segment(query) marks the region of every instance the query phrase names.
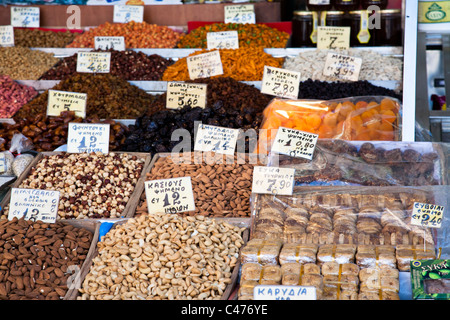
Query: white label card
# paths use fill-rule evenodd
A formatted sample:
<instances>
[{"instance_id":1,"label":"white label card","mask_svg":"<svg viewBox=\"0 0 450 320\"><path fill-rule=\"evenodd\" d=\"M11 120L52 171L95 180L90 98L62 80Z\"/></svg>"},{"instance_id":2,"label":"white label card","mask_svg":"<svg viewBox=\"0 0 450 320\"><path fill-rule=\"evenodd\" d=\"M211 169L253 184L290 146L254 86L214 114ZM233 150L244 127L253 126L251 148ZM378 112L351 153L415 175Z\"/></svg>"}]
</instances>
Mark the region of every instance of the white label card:
<instances>
[{"instance_id":1,"label":"white label card","mask_svg":"<svg viewBox=\"0 0 450 320\"><path fill-rule=\"evenodd\" d=\"M297 99L299 90L300 78L301 75L300 72L292 71L284 69L267 66L264 66L264 70L261 89L261 93L272 95L284 98Z\"/></svg>"},{"instance_id":2,"label":"white label card","mask_svg":"<svg viewBox=\"0 0 450 320\"><path fill-rule=\"evenodd\" d=\"M13 26L9 25L5 26L0 26L0 46L14 46L15 42L14 41L14 31Z\"/></svg>"},{"instance_id":3,"label":"white label card","mask_svg":"<svg viewBox=\"0 0 450 320\"><path fill-rule=\"evenodd\" d=\"M223 68L219 50L215 50L213 51L188 57L187 58L187 63L190 79L205 78L223 74Z\"/></svg>"},{"instance_id":4,"label":"white label card","mask_svg":"<svg viewBox=\"0 0 450 320\"><path fill-rule=\"evenodd\" d=\"M76 71L80 73L110 73L110 68L111 52L77 52L77 67Z\"/></svg>"},{"instance_id":5,"label":"white label card","mask_svg":"<svg viewBox=\"0 0 450 320\"><path fill-rule=\"evenodd\" d=\"M136 22L141 23L143 22L144 10L144 6L142 5L132 6L134 5L114 5L113 22L116 23L127 23L131 21L135 21Z\"/></svg>"},{"instance_id":6,"label":"white label card","mask_svg":"<svg viewBox=\"0 0 450 320\"><path fill-rule=\"evenodd\" d=\"M295 169L291 168L269 167L255 166L253 172L252 191L253 193L262 194L287 195L292 195L293 190L294 182Z\"/></svg>"},{"instance_id":7,"label":"white label card","mask_svg":"<svg viewBox=\"0 0 450 320\"><path fill-rule=\"evenodd\" d=\"M47 116L58 116L64 111L74 111L76 116L84 118L86 116L86 112L87 94L85 93L68 92L62 91L53 90L48 90L48 95Z\"/></svg>"},{"instance_id":8,"label":"white label card","mask_svg":"<svg viewBox=\"0 0 450 320\"><path fill-rule=\"evenodd\" d=\"M336 50L336 49L345 50L349 49L350 45L350 27L337 27L323 26L319 26L317 33L317 49L321 49Z\"/></svg>"},{"instance_id":9,"label":"white label card","mask_svg":"<svg viewBox=\"0 0 450 320\"><path fill-rule=\"evenodd\" d=\"M200 124L197 131L194 148L195 151L212 152L230 155L234 155L237 140L239 133L239 129L235 129L215 126L203 124Z\"/></svg>"},{"instance_id":10,"label":"white label card","mask_svg":"<svg viewBox=\"0 0 450 320\"><path fill-rule=\"evenodd\" d=\"M315 287L311 286L297 286L275 285L257 285L254 287L253 296L253 300L317 300Z\"/></svg>"},{"instance_id":11,"label":"white label card","mask_svg":"<svg viewBox=\"0 0 450 320\"><path fill-rule=\"evenodd\" d=\"M329 52L326 59L325 65L323 71L323 75L336 77L345 80L354 81L358 81L361 68L362 64L362 59L358 57L355 57Z\"/></svg>"},{"instance_id":12,"label":"white label card","mask_svg":"<svg viewBox=\"0 0 450 320\"><path fill-rule=\"evenodd\" d=\"M11 6L11 25L14 27L24 27L35 28L40 27L40 9L37 7L21 7Z\"/></svg>"},{"instance_id":13,"label":"white label card","mask_svg":"<svg viewBox=\"0 0 450 320\"><path fill-rule=\"evenodd\" d=\"M58 215L58 211L60 196L60 191L30 189L12 188L11 191L10 207L8 217L9 221L16 217L20 219L22 217L26 220L38 221L39 220L49 223L54 223Z\"/></svg>"},{"instance_id":14,"label":"white label card","mask_svg":"<svg viewBox=\"0 0 450 320\"><path fill-rule=\"evenodd\" d=\"M254 6L255 5L249 4L247 5L228 5L224 7L224 22L227 23L255 24L256 20Z\"/></svg>"},{"instance_id":15,"label":"white label card","mask_svg":"<svg viewBox=\"0 0 450 320\"><path fill-rule=\"evenodd\" d=\"M0 174L5 172L7 171L6 162L5 154L4 153L0 153Z\"/></svg>"},{"instance_id":16,"label":"white label card","mask_svg":"<svg viewBox=\"0 0 450 320\"><path fill-rule=\"evenodd\" d=\"M68 134L67 153L84 153L101 152L107 154L109 151L110 124L96 124L74 123L69 123Z\"/></svg>"},{"instance_id":17,"label":"white label card","mask_svg":"<svg viewBox=\"0 0 450 320\"><path fill-rule=\"evenodd\" d=\"M117 37L97 36L99 37L94 37L95 45L95 49L103 50L107 50L112 49L119 51L123 51L126 50L124 37Z\"/></svg>"},{"instance_id":18,"label":"white label card","mask_svg":"<svg viewBox=\"0 0 450 320\"><path fill-rule=\"evenodd\" d=\"M191 177L183 177L157 180L145 181L145 191L149 214L158 213L174 213L191 211L195 211L195 204L192 187Z\"/></svg>"},{"instance_id":19,"label":"white label card","mask_svg":"<svg viewBox=\"0 0 450 320\"><path fill-rule=\"evenodd\" d=\"M239 45L238 32L236 31L224 31L220 32L207 32L207 46L208 50L217 49L238 49Z\"/></svg>"},{"instance_id":20,"label":"white label card","mask_svg":"<svg viewBox=\"0 0 450 320\"><path fill-rule=\"evenodd\" d=\"M317 144L318 136L319 135L311 133L297 130L283 127L279 127L271 149L271 151L290 156L294 157L303 158L311 160L313 157L314 151Z\"/></svg>"},{"instance_id":21,"label":"white label card","mask_svg":"<svg viewBox=\"0 0 450 320\"><path fill-rule=\"evenodd\" d=\"M190 106L191 108L198 107L205 108L206 104L207 92L207 84L201 84L181 82L168 82L167 85L166 104L166 108L171 109L178 109L184 106Z\"/></svg>"},{"instance_id":22,"label":"white label card","mask_svg":"<svg viewBox=\"0 0 450 320\"><path fill-rule=\"evenodd\" d=\"M444 210L444 206L415 202L414 201L413 211L412 213L411 224L425 227L434 228L439 228L441 227Z\"/></svg>"}]
</instances>

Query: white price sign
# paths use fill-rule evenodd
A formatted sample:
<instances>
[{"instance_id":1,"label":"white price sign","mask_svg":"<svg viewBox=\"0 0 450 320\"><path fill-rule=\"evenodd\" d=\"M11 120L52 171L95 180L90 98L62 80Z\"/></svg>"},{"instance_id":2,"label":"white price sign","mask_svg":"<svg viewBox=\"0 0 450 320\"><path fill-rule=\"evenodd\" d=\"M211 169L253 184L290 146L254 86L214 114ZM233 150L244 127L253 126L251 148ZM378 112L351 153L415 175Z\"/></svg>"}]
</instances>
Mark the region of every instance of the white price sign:
<instances>
[{"instance_id":1,"label":"white price sign","mask_svg":"<svg viewBox=\"0 0 450 320\"><path fill-rule=\"evenodd\" d=\"M68 134L67 153L84 153L101 152L107 154L109 151L110 124L96 124L74 123L69 123Z\"/></svg>"},{"instance_id":2,"label":"white price sign","mask_svg":"<svg viewBox=\"0 0 450 320\"><path fill-rule=\"evenodd\" d=\"M441 227L444 210L444 206L415 202L414 201L412 216L411 220L411 224L426 227L435 228L439 228Z\"/></svg>"},{"instance_id":3,"label":"white price sign","mask_svg":"<svg viewBox=\"0 0 450 320\"><path fill-rule=\"evenodd\" d=\"M223 74L223 68L219 50L215 50L213 51L188 57L187 58L187 65L189 73L190 79L205 78Z\"/></svg>"},{"instance_id":4,"label":"white price sign","mask_svg":"<svg viewBox=\"0 0 450 320\"><path fill-rule=\"evenodd\" d=\"M258 285L254 287L253 298L255 300L317 300L315 287L311 286L297 286L275 285Z\"/></svg>"},{"instance_id":5,"label":"white price sign","mask_svg":"<svg viewBox=\"0 0 450 320\"><path fill-rule=\"evenodd\" d=\"M156 213L174 213L191 211L195 211L195 204L192 187L191 177L180 177L178 178L163 179L157 180L145 181L145 191L149 214Z\"/></svg>"},{"instance_id":6,"label":"white price sign","mask_svg":"<svg viewBox=\"0 0 450 320\"><path fill-rule=\"evenodd\" d=\"M354 81L358 81L361 68L362 64L362 60L361 58L343 55L336 53L328 52L325 64L323 71L323 75L336 77L345 80Z\"/></svg>"},{"instance_id":7,"label":"white price sign","mask_svg":"<svg viewBox=\"0 0 450 320\"><path fill-rule=\"evenodd\" d=\"M261 89L261 93L272 95L284 98L297 99L299 90L300 78L301 75L300 72L292 71L284 69L267 66L264 66L264 70Z\"/></svg>"},{"instance_id":8,"label":"white price sign","mask_svg":"<svg viewBox=\"0 0 450 320\"><path fill-rule=\"evenodd\" d=\"M295 169L291 168L267 167L259 166L255 166L253 172L252 191L253 193L262 194L287 195L292 195L293 190L294 182Z\"/></svg>"},{"instance_id":9,"label":"white price sign","mask_svg":"<svg viewBox=\"0 0 450 320\"><path fill-rule=\"evenodd\" d=\"M295 157L303 158L311 160L313 156L316 145L317 145L318 135L311 133L288 128L283 127L279 127L271 149L274 152L290 156Z\"/></svg>"},{"instance_id":10,"label":"white price sign","mask_svg":"<svg viewBox=\"0 0 450 320\"><path fill-rule=\"evenodd\" d=\"M217 49L238 49L239 45L238 32L236 31L224 31L220 32L207 32L207 46L208 50Z\"/></svg>"},{"instance_id":11,"label":"white price sign","mask_svg":"<svg viewBox=\"0 0 450 320\"><path fill-rule=\"evenodd\" d=\"M107 50L112 49L119 51L124 51L125 49L125 42L124 37L114 37L100 36L96 36L95 38L94 36L95 45L95 49L103 50Z\"/></svg>"},{"instance_id":12,"label":"white price sign","mask_svg":"<svg viewBox=\"0 0 450 320\"><path fill-rule=\"evenodd\" d=\"M20 7L12 6L11 9L11 25L14 27L26 27L35 28L40 27L40 9L37 7Z\"/></svg>"},{"instance_id":13,"label":"white price sign","mask_svg":"<svg viewBox=\"0 0 450 320\"><path fill-rule=\"evenodd\" d=\"M77 52L77 64L76 71L80 73L110 73L110 68L111 52Z\"/></svg>"},{"instance_id":14,"label":"white price sign","mask_svg":"<svg viewBox=\"0 0 450 320\"><path fill-rule=\"evenodd\" d=\"M200 124L197 131L194 147L194 151L213 152L223 154L232 155L234 154L237 140L239 133L239 129L235 129L215 126L210 125Z\"/></svg>"},{"instance_id":15,"label":"white price sign","mask_svg":"<svg viewBox=\"0 0 450 320\"><path fill-rule=\"evenodd\" d=\"M114 5L113 22L116 23L127 23L131 21L136 21L134 22L143 23L144 7L143 5L134 6L132 5Z\"/></svg>"},{"instance_id":16,"label":"white price sign","mask_svg":"<svg viewBox=\"0 0 450 320\"><path fill-rule=\"evenodd\" d=\"M8 217L9 221L16 217L19 219L23 217L26 220L38 221L39 220L49 223L54 223L56 220L58 211L60 196L60 191L44 190L32 189L12 188L11 190L10 207Z\"/></svg>"},{"instance_id":17,"label":"white price sign","mask_svg":"<svg viewBox=\"0 0 450 320\"><path fill-rule=\"evenodd\" d=\"M350 45L350 27L339 27L323 26L319 26L317 30L317 49L322 49L337 50L335 49L345 50L349 49Z\"/></svg>"},{"instance_id":18,"label":"white price sign","mask_svg":"<svg viewBox=\"0 0 450 320\"><path fill-rule=\"evenodd\" d=\"M224 22L227 23L255 24L256 22L254 7L254 5L249 4L247 5L229 5L224 7Z\"/></svg>"},{"instance_id":19,"label":"white price sign","mask_svg":"<svg viewBox=\"0 0 450 320\"><path fill-rule=\"evenodd\" d=\"M84 118L86 115L86 110L87 94L85 93L68 92L49 89L48 91L48 95L47 116L58 116L64 111L74 111L76 116Z\"/></svg>"},{"instance_id":20,"label":"white price sign","mask_svg":"<svg viewBox=\"0 0 450 320\"><path fill-rule=\"evenodd\" d=\"M6 162L5 154L4 153L0 153L0 174L5 172L7 171Z\"/></svg>"},{"instance_id":21,"label":"white price sign","mask_svg":"<svg viewBox=\"0 0 450 320\"><path fill-rule=\"evenodd\" d=\"M0 26L0 46L14 46L15 42L14 41L14 31L13 26L9 25L7 26Z\"/></svg>"},{"instance_id":22,"label":"white price sign","mask_svg":"<svg viewBox=\"0 0 450 320\"><path fill-rule=\"evenodd\" d=\"M167 82L166 104L166 108L171 109L178 109L184 106L188 106L192 108L196 107L205 108L206 104L207 90L207 84L201 84L181 82Z\"/></svg>"}]
</instances>

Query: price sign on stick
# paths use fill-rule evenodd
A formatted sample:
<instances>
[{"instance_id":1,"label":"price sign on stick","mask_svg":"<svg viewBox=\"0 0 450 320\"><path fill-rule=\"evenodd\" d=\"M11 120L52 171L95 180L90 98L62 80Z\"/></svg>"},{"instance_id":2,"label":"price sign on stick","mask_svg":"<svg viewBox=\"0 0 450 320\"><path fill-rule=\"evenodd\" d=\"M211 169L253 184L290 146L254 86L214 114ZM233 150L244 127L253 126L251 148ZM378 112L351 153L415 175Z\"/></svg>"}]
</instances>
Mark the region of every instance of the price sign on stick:
<instances>
[{"instance_id":1,"label":"price sign on stick","mask_svg":"<svg viewBox=\"0 0 450 320\"><path fill-rule=\"evenodd\" d=\"M300 72L292 71L284 69L267 66L264 66L264 70L261 89L261 93L272 95L284 98L297 99L298 97L300 78Z\"/></svg>"},{"instance_id":2,"label":"price sign on stick","mask_svg":"<svg viewBox=\"0 0 450 320\"><path fill-rule=\"evenodd\" d=\"M10 207L8 217L9 221L10 220L16 217L20 219L22 217L26 220L38 221L39 220L49 223L54 223L56 220L58 211L60 195L60 191L42 190L32 189L12 188L11 193Z\"/></svg>"},{"instance_id":3,"label":"price sign on stick","mask_svg":"<svg viewBox=\"0 0 450 320\"><path fill-rule=\"evenodd\" d=\"M11 25L14 27L24 27L35 28L40 27L40 9L37 7L21 7L11 6Z\"/></svg>"},{"instance_id":4,"label":"price sign on stick","mask_svg":"<svg viewBox=\"0 0 450 320\"><path fill-rule=\"evenodd\" d=\"M48 91L48 95L47 116L58 116L64 111L74 111L76 116L84 118L86 115L86 110L87 94L85 93L68 92L49 89Z\"/></svg>"},{"instance_id":5,"label":"price sign on stick","mask_svg":"<svg viewBox=\"0 0 450 320\"><path fill-rule=\"evenodd\" d=\"M124 51L125 49L125 42L124 37L115 37L97 36L99 37L94 37L95 45L95 49L106 50L113 49L119 51Z\"/></svg>"},{"instance_id":6,"label":"price sign on stick","mask_svg":"<svg viewBox=\"0 0 450 320\"><path fill-rule=\"evenodd\" d=\"M107 154L109 151L110 124L93 124L73 123L69 123L68 134L67 153L84 153L101 152Z\"/></svg>"},{"instance_id":7,"label":"price sign on stick","mask_svg":"<svg viewBox=\"0 0 450 320\"><path fill-rule=\"evenodd\" d=\"M317 30L317 49L324 49L335 50L339 49L341 50L345 50L349 49L350 45L350 27L338 27L320 26Z\"/></svg>"},{"instance_id":8,"label":"price sign on stick","mask_svg":"<svg viewBox=\"0 0 450 320\"><path fill-rule=\"evenodd\" d=\"M251 24L255 24L256 22L254 7L254 5L248 4L250 5L228 5L224 7L224 23L236 23L245 24L247 23Z\"/></svg>"},{"instance_id":9,"label":"price sign on stick","mask_svg":"<svg viewBox=\"0 0 450 320\"><path fill-rule=\"evenodd\" d=\"M414 202L412 215L411 224L421 226L433 228L439 228L441 227L444 210L444 206L415 202Z\"/></svg>"},{"instance_id":10,"label":"price sign on stick","mask_svg":"<svg viewBox=\"0 0 450 320\"><path fill-rule=\"evenodd\" d=\"M224 31L220 32L207 32L207 44L208 50L217 49L238 49L239 45L238 32L236 31Z\"/></svg>"},{"instance_id":11,"label":"price sign on stick","mask_svg":"<svg viewBox=\"0 0 450 320\"><path fill-rule=\"evenodd\" d=\"M223 68L220 56L219 50L213 51L188 57L187 58L187 65L189 73L190 79L205 78L223 74Z\"/></svg>"},{"instance_id":12,"label":"price sign on stick","mask_svg":"<svg viewBox=\"0 0 450 320\"><path fill-rule=\"evenodd\" d=\"M313 156L316 145L317 145L318 135L311 133L288 128L283 127L279 127L271 149L274 152L290 156L295 157L303 158L311 160Z\"/></svg>"},{"instance_id":13,"label":"price sign on stick","mask_svg":"<svg viewBox=\"0 0 450 320\"><path fill-rule=\"evenodd\" d=\"M215 126L203 124L199 125L195 141L194 149L195 151L212 152L223 154L233 155L235 151L236 144L239 133L239 129L235 129Z\"/></svg>"},{"instance_id":14,"label":"price sign on stick","mask_svg":"<svg viewBox=\"0 0 450 320\"><path fill-rule=\"evenodd\" d=\"M77 64L76 71L80 73L110 73L110 68L111 52L78 52L77 57Z\"/></svg>"},{"instance_id":15,"label":"price sign on stick","mask_svg":"<svg viewBox=\"0 0 450 320\"><path fill-rule=\"evenodd\" d=\"M134 22L143 23L144 7L143 5L134 6L130 5L114 5L113 22L116 23L127 23L131 21L136 21Z\"/></svg>"},{"instance_id":16,"label":"price sign on stick","mask_svg":"<svg viewBox=\"0 0 450 320\"><path fill-rule=\"evenodd\" d=\"M201 84L181 82L167 82L166 107L169 109L178 109L184 106L197 107L205 108L206 104L207 84Z\"/></svg>"},{"instance_id":17,"label":"price sign on stick","mask_svg":"<svg viewBox=\"0 0 450 320\"><path fill-rule=\"evenodd\" d=\"M253 171L252 192L260 194L288 195L292 195L294 183L294 179L295 169L291 168L269 167L255 166Z\"/></svg>"},{"instance_id":18,"label":"price sign on stick","mask_svg":"<svg viewBox=\"0 0 450 320\"><path fill-rule=\"evenodd\" d=\"M191 211L195 211L195 205L192 187L191 177L182 177L178 178L164 179L147 181L144 183L145 187L146 198L148 206L148 211L150 214L155 213L175 213Z\"/></svg>"},{"instance_id":19,"label":"price sign on stick","mask_svg":"<svg viewBox=\"0 0 450 320\"><path fill-rule=\"evenodd\" d=\"M7 26L0 26L0 46L6 47L7 46L14 46L14 31L13 26L9 25Z\"/></svg>"},{"instance_id":20,"label":"price sign on stick","mask_svg":"<svg viewBox=\"0 0 450 320\"><path fill-rule=\"evenodd\" d=\"M253 299L256 300L316 300L316 288L311 286L271 285L255 285L253 293Z\"/></svg>"},{"instance_id":21,"label":"price sign on stick","mask_svg":"<svg viewBox=\"0 0 450 320\"><path fill-rule=\"evenodd\" d=\"M323 71L323 75L336 77L345 80L354 81L358 81L361 68L362 64L362 60L361 58L343 55L336 53L328 52L325 64Z\"/></svg>"}]
</instances>

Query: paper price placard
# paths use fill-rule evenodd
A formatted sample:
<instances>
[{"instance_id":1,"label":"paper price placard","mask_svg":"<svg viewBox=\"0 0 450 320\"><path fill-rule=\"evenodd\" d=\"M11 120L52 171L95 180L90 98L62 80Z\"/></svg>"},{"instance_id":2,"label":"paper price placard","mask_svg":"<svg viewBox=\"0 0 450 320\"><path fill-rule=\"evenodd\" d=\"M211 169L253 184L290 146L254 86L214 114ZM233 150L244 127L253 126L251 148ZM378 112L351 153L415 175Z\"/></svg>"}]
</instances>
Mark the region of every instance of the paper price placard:
<instances>
[{"instance_id":1,"label":"paper price placard","mask_svg":"<svg viewBox=\"0 0 450 320\"><path fill-rule=\"evenodd\" d=\"M131 21L135 21L136 22L141 23L143 22L144 10L144 6L140 5L136 6L128 5L114 5L113 22L116 23L127 23Z\"/></svg>"},{"instance_id":2,"label":"paper price placard","mask_svg":"<svg viewBox=\"0 0 450 320\"><path fill-rule=\"evenodd\" d=\"M253 296L253 300L317 300L315 287L311 286L297 286L275 285L257 285L254 287Z\"/></svg>"},{"instance_id":3,"label":"paper price placard","mask_svg":"<svg viewBox=\"0 0 450 320\"><path fill-rule=\"evenodd\" d=\"M144 182L149 214L156 213L175 213L191 211L195 211L195 204L192 187L191 177L181 177L176 178L146 181Z\"/></svg>"},{"instance_id":4,"label":"paper price placard","mask_svg":"<svg viewBox=\"0 0 450 320\"><path fill-rule=\"evenodd\" d=\"M292 71L284 69L267 66L264 66L264 70L261 89L261 93L263 93L280 97L285 98L297 99L298 95L301 72Z\"/></svg>"},{"instance_id":5,"label":"paper price placard","mask_svg":"<svg viewBox=\"0 0 450 320\"><path fill-rule=\"evenodd\" d=\"M4 153L0 153L0 174L5 172L7 171L6 162L5 154Z\"/></svg>"},{"instance_id":6,"label":"paper price placard","mask_svg":"<svg viewBox=\"0 0 450 320\"><path fill-rule=\"evenodd\" d=\"M441 226L444 211L444 207L442 206L424 203L414 202L412 215L411 224L421 226L433 228L440 228Z\"/></svg>"},{"instance_id":7,"label":"paper price placard","mask_svg":"<svg viewBox=\"0 0 450 320\"><path fill-rule=\"evenodd\" d=\"M345 80L354 81L358 81L361 68L362 64L362 59L357 57L348 56L330 52L328 53L323 71L323 75L328 76L333 76Z\"/></svg>"},{"instance_id":8,"label":"paper price placard","mask_svg":"<svg viewBox=\"0 0 450 320\"><path fill-rule=\"evenodd\" d=\"M255 166L253 171L252 192L259 194L292 195L294 180L295 169L291 168L267 167Z\"/></svg>"},{"instance_id":9,"label":"paper price placard","mask_svg":"<svg viewBox=\"0 0 450 320\"><path fill-rule=\"evenodd\" d=\"M11 191L10 207L8 217L9 221L16 217L20 219L22 217L26 220L38 221L39 220L49 223L54 223L57 219L60 196L60 191L42 190L32 189L12 188Z\"/></svg>"},{"instance_id":10,"label":"paper price placard","mask_svg":"<svg viewBox=\"0 0 450 320\"><path fill-rule=\"evenodd\" d=\"M207 32L207 46L208 50L217 49L238 49L239 45L238 32L236 31L225 31L221 32Z\"/></svg>"},{"instance_id":11,"label":"paper price placard","mask_svg":"<svg viewBox=\"0 0 450 320\"><path fill-rule=\"evenodd\" d=\"M223 74L223 68L220 56L220 52L217 50L193 56L187 57L187 63L190 79L205 78Z\"/></svg>"},{"instance_id":12,"label":"paper price placard","mask_svg":"<svg viewBox=\"0 0 450 320\"><path fill-rule=\"evenodd\" d=\"M99 37L94 37L95 45L95 49L106 50L113 49L119 51L124 51L125 49L125 42L124 37L117 37L97 36Z\"/></svg>"},{"instance_id":13,"label":"paper price placard","mask_svg":"<svg viewBox=\"0 0 450 320\"><path fill-rule=\"evenodd\" d=\"M40 9L37 7L17 7L13 6L11 9L11 25L14 27L29 27L31 28L40 27Z\"/></svg>"},{"instance_id":14,"label":"paper price placard","mask_svg":"<svg viewBox=\"0 0 450 320\"><path fill-rule=\"evenodd\" d=\"M317 30L317 49L326 49L333 50L338 49L345 50L349 49L350 45L350 27L338 27L320 26Z\"/></svg>"},{"instance_id":15,"label":"paper price placard","mask_svg":"<svg viewBox=\"0 0 450 320\"><path fill-rule=\"evenodd\" d=\"M86 115L86 110L87 94L85 93L68 92L49 89L48 92L48 96L47 115L52 116L58 116L64 111L74 111L76 116L84 118Z\"/></svg>"},{"instance_id":16,"label":"paper price placard","mask_svg":"<svg viewBox=\"0 0 450 320\"><path fill-rule=\"evenodd\" d=\"M237 140L239 133L239 129L235 129L215 126L210 125L200 124L197 131L194 148L195 151L212 152L230 155L234 155Z\"/></svg>"},{"instance_id":17,"label":"paper price placard","mask_svg":"<svg viewBox=\"0 0 450 320\"><path fill-rule=\"evenodd\" d=\"M0 26L0 46L4 46L2 47L9 46L14 46L14 31L13 26L9 25L7 26Z\"/></svg>"},{"instance_id":18,"label":"paper price placard","mask_svg":"<svg viewBox=\"0 0 450 320\"><path fill-rule=\"evenodd\" d=\"M316 145L317 145L318 135L311 133L288 128L283 127L279 127L271 149L274 152L294 157L303 158L311 160L313 156Z\"/></svg>"},{"instance_id":19,"label":"paper price placard","mask_svg":"<svg viewBox=\"0 0 450 320\"><path fill-rule=\"evenodd\" d=\"M200 84L181 82L168 82L167 85L166 104L166 108L171 109L178 109L184 106L197 107L205 108L206 104L207 84Z\"/></svg>"},{"instance_id":20,"label":"paper price placard","mask_svg":"<svg viewBox=\"0 0 450 320\"><path fill-rule=\"evenodd\" d=\"M224 7L224 22L227 23L255 24L256 22L254 7L254 5L229 5Z\"/></svg>"},{"instance_id":21,"label":"paper price placard","mask_svg":"<svg viewBox=\"0 0 450 320\"><path fill-rule=\"evenodd\" d=\"M77 72L84 73L110 73L110 68L111 52L78 52L77 57Z\"/></svg>"},{"instance_id":22,"label":"paper price placard","mask_svg":"<svg viewBox=\"0 0 450 320\"><path fill-rule=\"evenodd\" d=\"M69 123L68 132L67 153L84 153L101 152L107 154L109 151L110 124L93 124L73 123Z\"/></svg>"}]
</instances>

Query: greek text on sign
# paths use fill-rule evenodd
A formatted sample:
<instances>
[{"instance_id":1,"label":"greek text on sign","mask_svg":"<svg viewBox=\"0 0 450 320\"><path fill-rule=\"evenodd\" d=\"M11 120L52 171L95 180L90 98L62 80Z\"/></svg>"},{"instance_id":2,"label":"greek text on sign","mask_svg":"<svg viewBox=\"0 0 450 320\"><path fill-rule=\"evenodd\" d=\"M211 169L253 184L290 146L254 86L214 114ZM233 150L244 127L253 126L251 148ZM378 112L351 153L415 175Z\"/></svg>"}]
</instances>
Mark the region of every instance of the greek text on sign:
<instances>
[{"instance_id":1,"label":"greek text on sign","mask_svg":"<svg viewBox=\"0 0 450 320\"><path fill-rule=\"evenodd\" d=\"M110 73L110 68L111 52L77 52L77 67L76 71L80 73Z\"/></svg>"},{"instance_id":2,"label":"greek text on sign","mask_svg":"<svg viewBox=\"0 0 450 320\"><path fill-rule=\"evenodd\" d=\"M101 36L97 36L99 37L94 37L95 45L95 49L103 50L107 50L112 49L119 51L124 51L125 49L125 42L124 37L115 37Z\"/></svg>"},{"instance_id":3,"label":"greek text on sign","mask_svg":"<svg viewBox=\"0 0 450 320\"><path fill-rule=\"evenodd\" d=\"M16 7L12 6L11 9L11 25L14 27L29 27L31 28L40 27L40 9L37 7Z\"/></svg>"},{"instance_id":4,"label":"greek text on sign","mask_svg":"<svg viewBox=\"0 0 450 320\"><path fill-rule=\"evenodd\" d=\"M187 58L187 63L190 79L205 78L223 74L223 69L222 62L220 57L220 53L217 49L213 51L188 57Z\"/></svg>"},{"instance_id":5,"label":"greek text on sign","mask_svg":"<svg viewBox=\"0 0 450 320\"><path fill-rule=\"evenodd\" d=\"M291 195L292 195L293 190L295 169L291 168L269 167L255 166L253 171L252 192L259 194Z\"/></svg>"},{"instance_id":6,"label":"greek text on sign","mask_svg":"<svg viewBox=\"0 0 450 320\"><path fill-rule=\"evenodd\" d=\"M195 211L195 204L192 187L191 177L183 177L157 180L145 181L145 188L146 198L148 205L148 210L149 214L160 213L175 213L191 211Z\"/></svg>"},{"instance_id":7,"label":"greek text on sign","mask_svg":"<svg viewBox=\"0 0 450 320\"><path fill-rule=\"evenodd\" d=\"M0 46L14 46L14 30L12 25L7 25L9 26L0 26Z\"/></svg>"},{"instance_id":8,"label":"greek text on sign","mask_svg":"<svg viewBox=\"0 0 450 320\"><path fill-rule=\"evenodd\" d=\"M205 108L206 104L207 84L200 84L181 82L168 82L167 85L166 104L166 108L171 109L178 109L184 106L197 107Z\"/></svg>"},{"instance_id":9,"label":"greek text on sign","mask_svg":"<svg viewBox=\"0 0 450 320\"><path fill-rule=\"evenodd\" d=\"M250 5L228 5L224 7L224 22L227 23L255 24L256 22L255 14L254 9L254 5L248 4Z\"/></svg>"},{"instance_id":10,"label":"greek text on sign","mask_svg":"<svg viewBox=\"0 0 450 320\"><path fill-rule=\"evenodd\" d=\"M264 66L264 70L261 89L261 93L263 93L280 97L285 98L297 99L298 95L301 72L292 71L284 69L267 66Z\"/></svg>"},{"instance_id":11,"label":"greek text on sign","mask_svg":"<svg viewBox=\"0 0 450 320\"><path fill-rule=\"evenodd\" d=\"M109 152L109 148L110 124L95 124L73 123L69 123L68 134L67 153L84 153L101 152L105 154Z\"/></svg>"},{"instance_id":12,"label":"greek text on sign","mask_svg":"<svg viewBox=\"0 0 450 320\"><path fill-rule=\"evenodd\" d=\"M208 50L217 49L238 49L239 45L238 32L236 31L224 31L220 32L207 32L207 46Z\"/></svg>"},{"instance_id":13,"label":"greek text on sign","mask_svg":"<svg viewBox=\"0 0 450 320\"><path fill-rule=\"evenodd\" d=\"M253 300L317 300L315 287L311 286L297 286L275 285L257 285L254 287L253 296Z\"/></svg>"},{"instance_id":14,"label":"greek text on sign","mask_svg":"<svg viewBox=\"0 0 450 320\"><path fill-rule=\"evenodd\" d=\"M271 149L274 152L290 156L295 157L303 158L311 160L313 156L316 145L317 145L318 135L311 133L288 128L283 127L279 127Z\"/></svg>"},{"instance_id":15,"label":"greek text on sign","mask_svg":"<svg viewBox=\"0 0 450 320\"><path fill-rule=\"evenodd\" d=\"M336 53L328 52L325 64L323 71L323 75L328 76L333 76L345 80L354 81L358 81L361 68L362 64L362 60L361 58L343 55Z\"/></svg>"},{"instance_id":16,"label":"greek text on sign","mask_svg":"<svg viewBox=\"0 0 450 320\"><path fill-rule=\"evenodd\" d=\"M143 21L144 10L144 6L140 5L136 6L128 5L114 5L113 22L116 23L127 23L131 21L136 21L134 22L142 23Z\"/></svg>"},{"instance_id":17,"label":"greek text on sign","mask_svg":"<svg viewBox=\"0 0 450 320\"><path fill-rule=\"evenodd\" d=\"M85 93L68 92L62 91L53 90L48 90L48 95L47 116L58 116L64 111L74 111L76 116L84 118L86 115L86 110L87 94Z\"/></svg>"},{"instance_id":18,"label":"greek text on sign","mask_svg":"<svg viewBox=\"0 0 450 320\"><path fill-rule=\"evenodd\" d=\"M443 206L436 205L423 203L415 202L413 208L411 224L421 226L433 228L440 228L441 226L443 216L444 208Z\"/></svg>"},{"instance_id":19,"label":"greek text on sign","mask_svg":"<svg viewBox=\"0 0 450 320\"><path fill-rule=\"evenodd\" d=\"M5 154L4 153L0 153L0 174L5 172L7 171L6 162Z\"/></svg>"},{"instance_id":20,"label":"greek text on sign","mask_svg":"<svg viewBox=\"0 0 450 320\"><path fill-rule=\"evenodd\" d=\"M319 26L317 33L317 49L325 49L334 50L338 49L343 50L347 50L350 46L350 27L339 27Z\"/></svg>"},{"instance_id":21,"label":"greek text on sign","mask_svg":"<svg viewBox=\"0 0 450 320\"><path fill-rule=\"evenodd\" d=\"M10 207L8 217L9 221L16 217L19 219L23 217L26 220L38 221L39 220L49 223L54 223L58 215L58 211L60 196L60 191L44 190L32 189L12 188L11 190Z\"/></svg>"},{"instance_id":22,"label":"greek text on sign","mask_svg":"<svg viewBox=\"0 0 450 320\"><path fill-rule=\"evenodd\" d=\"M215 126L210 125L200 124L197 131L194 148L195 151L212 152L223 154L232 155L234 154L237 140L239 133L239 129L235 129Z\"/></svg>"}]
</instances>

